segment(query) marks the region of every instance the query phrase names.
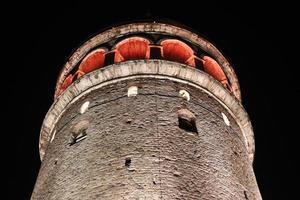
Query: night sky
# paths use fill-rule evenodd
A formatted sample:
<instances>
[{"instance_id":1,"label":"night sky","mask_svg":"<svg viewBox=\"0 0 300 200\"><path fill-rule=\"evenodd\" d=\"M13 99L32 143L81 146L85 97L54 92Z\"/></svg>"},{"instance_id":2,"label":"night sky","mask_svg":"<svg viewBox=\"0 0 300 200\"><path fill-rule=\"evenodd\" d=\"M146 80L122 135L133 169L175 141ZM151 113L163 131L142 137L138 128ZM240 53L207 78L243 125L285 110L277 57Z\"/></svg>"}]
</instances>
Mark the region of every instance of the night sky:
<instances>
[{"instance_id":1,"label":"night sky","mask_svg":"<svg viewBox=\"0 0 300 200\"><path fill-rule=\"evenodd\" d=\"M44 116L52 104L56 79L61 68L67 59L76 48L89 38L108 26L123 22L140 19L150 19L154 20L165 19L176 21L192 28L215 45L228 59L236 71L241 87L243 104L249 115L254 129L256 145L254 168L258 183L263 199L295 199L299 183L296 177L300 174L296 164L299 160L299 135L299 107L300 85L296 80L299 64L299 52L296 39L299 22L295 5L275 3L265 5L243 2L238 4L232 3L206 3L200 2L196 5L189 1L173 2L171 6L162 5L158 2L151 1L140 1L135 5L129 2L120 4L116 1L100 1L96 4L83 1L63 5L58 3L20 4L12 3L6 7L2 7L8 14L1 13L2 39L2 87L2 127L1 131L2 139L1 145L2 157L2 188L5 192L1 194L1 199L29 199L39 170L40 164L38 149L39 132Z\"/></svg>"}]
</instances>

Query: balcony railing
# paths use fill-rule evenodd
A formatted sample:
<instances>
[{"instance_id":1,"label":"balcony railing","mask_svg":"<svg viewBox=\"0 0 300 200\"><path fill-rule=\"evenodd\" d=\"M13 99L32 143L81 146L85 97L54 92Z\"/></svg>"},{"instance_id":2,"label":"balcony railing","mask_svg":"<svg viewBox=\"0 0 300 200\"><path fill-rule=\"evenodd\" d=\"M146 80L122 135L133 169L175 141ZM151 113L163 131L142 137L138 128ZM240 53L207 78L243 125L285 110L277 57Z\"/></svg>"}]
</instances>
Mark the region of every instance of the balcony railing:
<instances>
[{"instance_id":1,"label":"balcony railing","mask_svg":"<svg viewBox=\"0 0 300 200\"><path fill-rule=\"evenodd\" d=\"M218 81L231 92L231 87L225 74L220 66L215 59L207 55L202 54L198 56L191 47L185 43L177 39L163 39L156 43L151 42L149 39L134 36L126 38L116 43L110 50L101 46L87 54L75 68L74 70L67 75L59 89L58 96L70 85L78 78L97 69L99 69L111 64L118 63L130 60L137 60L158 59L171 61L185 64L203 71L210 75Z\"/></svg>"}]
</instances>

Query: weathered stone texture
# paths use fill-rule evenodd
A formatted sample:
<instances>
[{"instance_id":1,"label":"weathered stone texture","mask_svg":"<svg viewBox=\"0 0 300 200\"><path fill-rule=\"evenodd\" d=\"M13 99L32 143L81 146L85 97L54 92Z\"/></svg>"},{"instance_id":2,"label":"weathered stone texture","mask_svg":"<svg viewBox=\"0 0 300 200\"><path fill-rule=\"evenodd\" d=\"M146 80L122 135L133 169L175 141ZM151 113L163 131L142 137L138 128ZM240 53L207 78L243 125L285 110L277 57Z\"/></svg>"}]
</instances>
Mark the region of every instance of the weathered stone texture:
<instances>
[{"instance_id":1,"label":"weathered stone texture","mask_svg":"<svg viewBox=\"0 0 300 200\"><path fill-rule=\"evenodd\" d=\"M41 129L40 140L40 155L42 160L55 126L57 122L68 107L74 103L84 95L94 91L97 88L103 87L125 79L148 78L166 79L190 85L201 90L207 91L225 107L232 113L244 136L244 139L247 144L248 154L251 161L253 161L254 149L254 142L252 126L247 114L238 100L216 80L203 71L192 68L182 64L161 60L136 60L132 61L127 61L105 67L87 74L78 79L63 92L60 96L53 104L46 115Z\"/></svg>"},{"instance_id":2,"label":"weathered stone texture","mask_svg":"<svg viewBox=\"0 0 300 200\"><path fill-rule=\"evenodd\" d=\"M173 81L152 78L121 81L100 88L83 97L76 102L65 112L56 125L56 134L54 140L48 145L32 197L32 199L68 199L77 200L92 199L105 199L109 200L134 199L189 199L261 199L241 131L233 118L221 104L204 92L191 86ZM178 111L182 108L189 109L196 117L197 134L178 128ZM69 145L72 128L83 120L89 120L89 126L86 131L87 137L83 140L73 145ZM133 85L138 86L138 95L134 97L127 97L127 88ZM181 88L191 93L191 101L180 98L178 93ZM88 111L83 114L79 113L80 106L87 100L91 101ZM222 117L221 112L225 113L230 121L230 126L226 125Z\"/></svg>"}]
</instances>

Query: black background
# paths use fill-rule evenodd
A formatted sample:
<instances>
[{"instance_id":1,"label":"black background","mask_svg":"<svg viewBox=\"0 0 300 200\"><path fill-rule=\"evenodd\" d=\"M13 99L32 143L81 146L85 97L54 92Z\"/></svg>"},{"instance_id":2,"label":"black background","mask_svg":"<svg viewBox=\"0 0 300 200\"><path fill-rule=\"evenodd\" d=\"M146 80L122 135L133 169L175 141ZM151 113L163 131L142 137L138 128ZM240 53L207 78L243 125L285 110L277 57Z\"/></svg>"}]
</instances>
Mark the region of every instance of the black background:
<instances>
[{"instance_id":1,"label":"black background","mask_svg":"<svg viewBox=\"0 0 300 200\"><path fill-rule=\"evenodd\" d=\"M297 35L296 31L299 25L297 7L286 1L269 4L243 2L239 3L227 2L219 3L215 2L187 1L170 2L158 1L121 2L115 1L99 1L95 3L84 1L68 3L21 3L13 2L9 5L1 7L2 40L2 62L1 67L2 73L2 117L1 122L2 173L4 177L2 181L4 192L3 199L29 199L37 176L40 165L38 150L39 131L44 117L53 100L55 84L58 73L68 57L84 41L104 28L121 22L140 19L170 19L184 24L199 32L203 36L218 47L232 64L239 78L242 92L243 105L248 112L253 125L256 141L256 151L254 168L260 190L264 199L297 199L297 192L299 170L296 166L299 157L298 142L299 97L300 87L297 81L299 64Z\"/></svg>"}]
</instances>

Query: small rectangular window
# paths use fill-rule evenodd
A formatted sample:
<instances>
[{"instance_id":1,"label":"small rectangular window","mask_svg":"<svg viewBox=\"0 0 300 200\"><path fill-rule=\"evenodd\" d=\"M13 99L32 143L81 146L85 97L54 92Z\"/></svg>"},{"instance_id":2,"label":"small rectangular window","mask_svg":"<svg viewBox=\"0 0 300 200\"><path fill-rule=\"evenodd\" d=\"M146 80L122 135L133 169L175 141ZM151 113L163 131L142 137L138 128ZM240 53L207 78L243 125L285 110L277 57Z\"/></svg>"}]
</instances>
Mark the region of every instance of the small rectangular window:
<instances>
[{"instance_id":1,"label":"small rectangular window","mask_svg":"<svg viewBox=\"0 0 300 200\"><path fill-rule=\"evenodd\" d=\"M109 52L105 55L104 67L105 66L109 65L114 64L114 62L115 52L113 51Z\"/></svg>"}]
</instances>

